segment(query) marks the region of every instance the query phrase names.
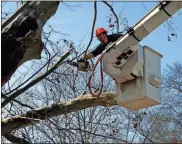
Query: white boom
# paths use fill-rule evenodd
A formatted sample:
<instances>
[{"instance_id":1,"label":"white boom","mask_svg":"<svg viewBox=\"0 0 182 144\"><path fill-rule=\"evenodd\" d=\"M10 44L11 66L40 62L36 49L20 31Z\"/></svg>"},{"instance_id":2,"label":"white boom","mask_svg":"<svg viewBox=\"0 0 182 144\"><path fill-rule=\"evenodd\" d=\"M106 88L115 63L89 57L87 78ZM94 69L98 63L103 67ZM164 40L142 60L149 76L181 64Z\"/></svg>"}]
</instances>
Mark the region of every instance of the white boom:
<instances>
[{"instance_id":1,"label":"white boom","mask_svg":"<svg viewBox=\"0 0 182 144\"><path fill-rule=\"evenodd\" d=\"M153 31L181 8L182 8L182 1L162 1L145 16L135 25L131 28L128 31L124 36L120 38L115 42L109 44L104 52L105 52L103 59L103 68L104 72L111 76L116 82L117 96L118 94L117 102L123 106L131 110L136 110L158 104L160 103L161 81L160 64L160 60L162 57L162 55L149 48L146 46L143 47L138 44L140 41Z\"/></svg>"}]
</instances>

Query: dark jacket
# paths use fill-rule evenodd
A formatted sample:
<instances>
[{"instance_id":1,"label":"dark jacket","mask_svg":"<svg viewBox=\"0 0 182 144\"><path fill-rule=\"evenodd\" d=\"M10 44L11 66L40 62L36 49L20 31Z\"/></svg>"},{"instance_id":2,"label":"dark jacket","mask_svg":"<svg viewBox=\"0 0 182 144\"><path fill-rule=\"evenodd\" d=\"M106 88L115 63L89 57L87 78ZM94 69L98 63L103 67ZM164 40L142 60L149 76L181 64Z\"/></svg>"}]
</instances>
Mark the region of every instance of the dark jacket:
<instances>
[{"instance_id":1,"label":"dark jacket","mask_svg":"<svg viewBox=\"0 0 182 144\"><path fill-rule=\"evenodd\" d=\"M110 42L114 42L118 40L122 35L123 34L110 34L112 35L108 35L108 43L106 44L101 43L98 45L96 47L92 52L92 53L94 56L95 57L102 53L105 49L105 48Z\"/></svg>"}]
</instances>

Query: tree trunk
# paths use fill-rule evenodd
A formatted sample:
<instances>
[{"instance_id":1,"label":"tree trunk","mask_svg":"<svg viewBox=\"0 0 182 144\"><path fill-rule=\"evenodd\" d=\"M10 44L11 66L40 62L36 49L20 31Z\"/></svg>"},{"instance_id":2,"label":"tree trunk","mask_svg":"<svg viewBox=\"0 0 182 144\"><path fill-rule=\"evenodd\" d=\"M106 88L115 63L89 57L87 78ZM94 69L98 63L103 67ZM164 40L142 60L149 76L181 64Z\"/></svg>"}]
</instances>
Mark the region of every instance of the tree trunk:
<instances>
[{"instance_id":1,"label":"tree trunk","mask_svg":"<svg viewBox=\"0 0 182 144\"><path fill-rule=\"evenodd\" d=\"M41 53L43 49L43 43L41 39L41 37L42 29L47 20L54 15L58 7L59 3L59 1L28 1L17 11L6 21L2 24L2 75L1 86L2 86L10 79L12 75L20 65L29 60L34 59L40 59Z\"/></svg>"}]
</instances>

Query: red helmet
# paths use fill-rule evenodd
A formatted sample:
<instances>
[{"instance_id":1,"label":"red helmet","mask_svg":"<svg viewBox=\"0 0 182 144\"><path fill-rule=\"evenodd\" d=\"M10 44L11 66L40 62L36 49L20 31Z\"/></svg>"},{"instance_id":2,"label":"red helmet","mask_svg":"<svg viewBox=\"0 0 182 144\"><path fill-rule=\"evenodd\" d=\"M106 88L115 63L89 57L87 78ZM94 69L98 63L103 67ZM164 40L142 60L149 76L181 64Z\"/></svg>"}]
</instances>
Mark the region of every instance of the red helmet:
<instances>
[{"instance_id":1,"label":"red helmet","mask_svg":"<svg viewBox=\"0 0 182 144\"><path fill-rule=\"evenodd\" d=\"M103 28L97 28L96 32L96 36L97 38L99 34L105 32L107 33L108 31Z\"/></svg>"}]
</instances>

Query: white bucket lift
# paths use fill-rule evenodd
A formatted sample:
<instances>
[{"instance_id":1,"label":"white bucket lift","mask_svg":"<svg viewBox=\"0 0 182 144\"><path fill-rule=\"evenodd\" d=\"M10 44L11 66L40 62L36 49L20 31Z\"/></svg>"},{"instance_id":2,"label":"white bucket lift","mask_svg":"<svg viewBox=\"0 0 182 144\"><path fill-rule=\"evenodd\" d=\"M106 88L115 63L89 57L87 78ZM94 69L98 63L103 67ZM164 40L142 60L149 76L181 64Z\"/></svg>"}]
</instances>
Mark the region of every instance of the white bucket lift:
<instances>
[{"instance_id":1,"label":"white bucket lift","mask_svg":"<svg viewBox=\"0 0 182 144\"><path fill-rule=\"evenodd\" d=\"M131 28L120 38L115 42L109 44L104 52L103 63L103 68L104 72L111 76L116 82L117 98L117 103L126 108L132 110L137 110L155 105L160 103L161 83L161 61L162 55L148 47L144 46L138 45L139 42L158 27L158 26L164 22L180 9L181 9L182 5L182 1L160 1L158 5L154 8L135 25Z\"/></svg>"},{"instance_id":2,"label":"white bucket lift","mask_svg":"<svg viewBox=\"0 0 182 144\"><path fill-rule=\"evenodd\" d=\"M122 106L130 110L138 110L144 108L145 108L156 105L160 103L161 87L161 61L162 55L150 48L146 46L136 45L130 47L125 51L115 58L114 54L118 53L117 52L117 49L112 49L108 52L106 52L103 58L103 68L104 72L111 76L115 81L116 83L117 99L117 103Z\"/></svg>"}]
</instances>

